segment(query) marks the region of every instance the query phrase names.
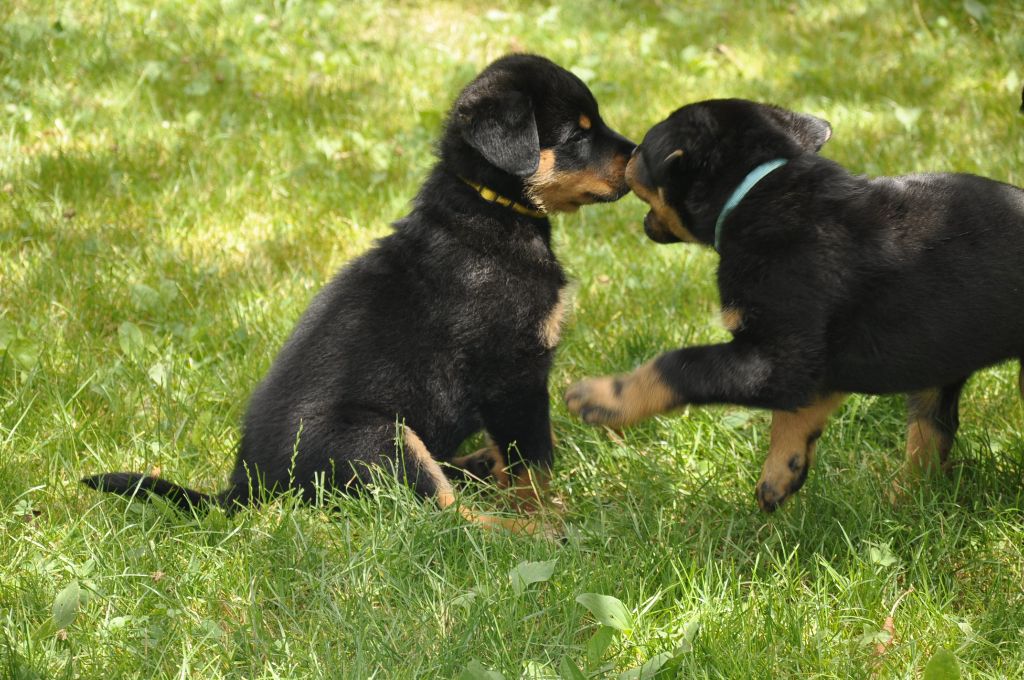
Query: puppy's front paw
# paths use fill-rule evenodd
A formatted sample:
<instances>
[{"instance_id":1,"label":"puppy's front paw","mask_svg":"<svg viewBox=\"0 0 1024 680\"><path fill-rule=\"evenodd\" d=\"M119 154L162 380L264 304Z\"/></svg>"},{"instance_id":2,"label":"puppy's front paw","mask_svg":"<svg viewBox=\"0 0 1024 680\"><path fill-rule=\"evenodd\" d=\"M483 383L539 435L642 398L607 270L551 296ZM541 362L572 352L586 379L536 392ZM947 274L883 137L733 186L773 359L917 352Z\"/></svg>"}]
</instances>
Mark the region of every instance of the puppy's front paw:
<instances>
[{"instance_id":1,"label":"puppy's front paw","mask_svg":"<svg viewBox=\"0 0 1024 680\"><path fill-rule=\"evenodd\" d=\"M615 376L604 376L604 377L584 379L570 387L565 396L565 400L568 410L577 415L585 422L592 425L624 426L629 423L624 413L624 403L622 397L623 379Z\"/></svg>"},{"instance_id":2,"label":"puppy's front paw","mask_svg":"<svg viewBox=\"0 0 1024 680\"><path fill-rule=\"evenodd\" d=\"M659 413L664 413L683 404L682 400L665 381L652 360L627 374L585 379L572 386L567 392L565 398L568 409L590 424L619 428L633 424Z\"/></svg>"}]
</instances>

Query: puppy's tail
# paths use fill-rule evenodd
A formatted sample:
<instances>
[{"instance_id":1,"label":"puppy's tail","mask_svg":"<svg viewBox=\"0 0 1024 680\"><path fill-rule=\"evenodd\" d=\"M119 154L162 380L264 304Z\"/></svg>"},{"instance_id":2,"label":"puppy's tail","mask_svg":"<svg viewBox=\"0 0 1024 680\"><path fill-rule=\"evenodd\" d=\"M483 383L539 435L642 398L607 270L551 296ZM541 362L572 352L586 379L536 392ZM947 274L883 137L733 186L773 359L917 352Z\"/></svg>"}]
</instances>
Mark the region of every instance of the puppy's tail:
<instances>
[{"instance_id":1,"label":"puppy's tail","mask_svg":"<svg viewBox=\"0 0 1024 680\"><path fill-rule=\"evenodd\" d=\"M184 512L205 512L213 507L222 505L222 495L205 494L167 481L156 477L127 472L117 472L93 475L84 478L80 481L90 488L129 497L134 497L144 491L165 499Z\"/></svg>"}]
</instances>

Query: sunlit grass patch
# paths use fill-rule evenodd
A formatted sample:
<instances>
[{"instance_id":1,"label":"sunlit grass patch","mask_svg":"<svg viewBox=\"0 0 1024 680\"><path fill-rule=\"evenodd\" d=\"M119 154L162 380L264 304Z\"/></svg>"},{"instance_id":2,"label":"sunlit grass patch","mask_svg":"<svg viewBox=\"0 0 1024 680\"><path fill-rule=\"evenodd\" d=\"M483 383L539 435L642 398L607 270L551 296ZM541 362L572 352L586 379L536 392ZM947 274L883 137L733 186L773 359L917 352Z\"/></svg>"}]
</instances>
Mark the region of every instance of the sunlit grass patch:
<instances>
[{"instance_id":1,"label":"sunlit grass patch","mask_svg":"<svg viewBox=\"0 0 1024 680\"><path fill-rule=\"evenodd\" d=\"M822 153L866 175L958 169L1017 183L1024 181L1024 122L1017 113L1023 70L1022 8L1015 3L863 2L636 3L276 2L229 0L65 3L18 0L0 6L0 563L0 675L7 677L445 677L499 671L506 677L614 677L643 668L666 677L918 677L940 646L953 651L965 677L998 678L1024 675L1022 472L1024 415L1013 365L982 372L967 385L953 475L926 481L896 507L885 499L902 457L905 417L900 397L851 397L831 422L806 487L779 514L761 515L752 496L770 422L765 414L729 407L685 410L616 435L579 424L561 407L560 392L575 377L626 369L668 347L721 340L712 251L652 245L641 232L642 206L634 196L555 220L555 247L574 280L574 305L551 380L554 421L560 444L554 484L567 509L565 544L480 532L391 483L333 509L300 507L291 498L233 516L181 517L162 504L129 503L87 492L76 480L84 474L110 469L153 470L208 491L219 489L231 465L245 400L316 290L404 214L432 160L432 145L452 97L488 61L512 49L544 53L589 81L610 124L634 139L681 104L706 97L741 96L771 101L826 117L836 132ZM483 510L501 503L488 491L470 490L465 502Z\"/></svg>"}]
</instances>

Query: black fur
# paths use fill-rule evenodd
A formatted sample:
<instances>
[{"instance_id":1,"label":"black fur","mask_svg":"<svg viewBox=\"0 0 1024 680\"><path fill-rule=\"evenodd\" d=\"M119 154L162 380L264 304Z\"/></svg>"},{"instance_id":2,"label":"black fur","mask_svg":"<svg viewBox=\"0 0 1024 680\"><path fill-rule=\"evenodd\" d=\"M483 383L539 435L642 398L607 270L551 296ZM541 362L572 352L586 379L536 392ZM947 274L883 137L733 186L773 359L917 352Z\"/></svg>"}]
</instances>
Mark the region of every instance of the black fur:
<instances>
[{"instance_id":1,"label":"black fur","mask_svg":"<svg viewBox=\"0 0 1024 680\"><path fill-rule=\"evenodd\" d=\"M816 153L832 132L826 121L744 100L714 100L684 106L648 132L631 162L632 189L653 197L661 190L668 205L698 242L713 244L716 220L730 194L750 171L762 163L779 157L789 161L756 184L724 221L717 278L722 305L743 313L730 343L677 349L657 357L654 367L675 398L671 405L727 403L784 411L799 409L827 394L851 392L882 394L942 388L940 401L923 415L950 442L958 424L956 404L963 382L977 369L1024 355L1024 190L969 174L928 174L871 178L855 174ZM603 419L586 413L595 397L584 389L575 389L573 408L595 423ZM680 240L655 224L657 241Z\"/></svg>"},{"instance_id":2,"label":"black fur","mask_svg":"<svg viewBox=\"0 0 1024 680\"><path fill-rule=\"evenodd\" d=\"M402 424L415 432L438 462L450 459L462 441L483 427L507 458L513 471L524 465L548 468L552 462L547 379L555 348L544 343L540 331L567 280L551 248L550 222L483 199L464 179L482 184L530 209L539 209L530 188L543 150L552 155L560 178L569 183L580 172L607 178L604 194L580 196L576 205L620 198L627 190L621 171L634 145L602 123L592 94L578 78L544 58L517 54L497 60L466 87L453 106L439 145L439 159L415 200L411 213L394 224L394 232L347 266L316 296L250 400L236 464L226 489L212 497L155 478L129 473L97 474L82 481L93 488L132 496L139 488L169 499L181 508L217 505L233 509L293 487L314 501L318 481L328 490L358 488L380 468L407 481L422 497L438 493L437 478L401 445ZM589 130L580 131L580 115L592 122ZM572 198L573 187L551 185Z\"/></svg>"}]
</instances>

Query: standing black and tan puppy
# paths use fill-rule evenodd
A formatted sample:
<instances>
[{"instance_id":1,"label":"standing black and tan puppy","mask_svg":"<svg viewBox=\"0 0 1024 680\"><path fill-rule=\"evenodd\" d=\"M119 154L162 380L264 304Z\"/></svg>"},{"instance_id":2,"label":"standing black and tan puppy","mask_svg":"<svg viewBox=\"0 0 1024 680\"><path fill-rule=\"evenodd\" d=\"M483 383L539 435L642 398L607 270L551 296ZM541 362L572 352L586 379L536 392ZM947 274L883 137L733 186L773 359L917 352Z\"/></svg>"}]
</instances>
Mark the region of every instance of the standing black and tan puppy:
<instances>
[{"instance_id":1,"label":"standing black and tan puppy","mask_svg":"<svg viewBox=\"0 0 1024 680\"><path fill-rule=\"evenodd\" d=\"M553 454L547 381L564 311L561 292L567 280L551 248L550 212L573 211L583 204L616 200L628 191L623 171L634 144L609 128L600 117L595 99L580 79L542 57L514 54L495 61L464 89L452 108L439 144L439 159L416 198L412 212L394 224L394 232L342 270L313 301L249 402L235 469L224 492L209 496L157 478L131 473L100 474L82 480L91 487L130 496L142 490L164 497L184 509L215 505L231 510L293 487L312 502L318 488L348 490L369 482L375 469L392 473L443 507L454 503L453 489L442 467L466 438L484 428L495 445L494 451L454 463L491 473L526 497L542 496ZM531 532L538 526L526 520L506 520L461 510L472 521Z\"/></svg>"},{"instance_id":2,"label":"standing black and tan puppy","mask_svg":"<svg viewBox=\"0 0 1024 680\"><path fill-rule=\"evenodd\" d=\"M589 423L623 426L686 404L725 403L772 409L771 447L755 494L762 509L772 511L803 485L825 422L847 393L908 393L907 468L920 470L947 459L958 424L958 398L968 376L986 366L1024 354L1024 190L968 174L926 174L868 179L815 154L831 135L830 125L818 118L744 100L714 100L686 106L650 130L627 166L627 182L651 208L644 222L647 234L657 242L693 241L715 246L720 254L718 282L725 324L734 336L731 342L669 351L629 374L584 380L567 391L567 406Z\"/></svg>"}]
</instances>

